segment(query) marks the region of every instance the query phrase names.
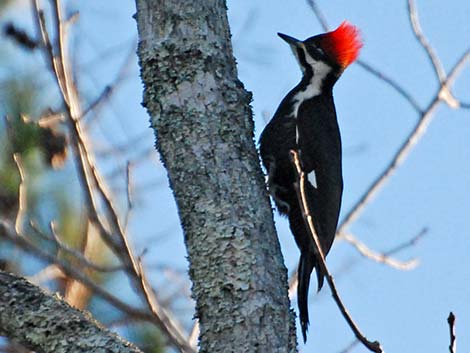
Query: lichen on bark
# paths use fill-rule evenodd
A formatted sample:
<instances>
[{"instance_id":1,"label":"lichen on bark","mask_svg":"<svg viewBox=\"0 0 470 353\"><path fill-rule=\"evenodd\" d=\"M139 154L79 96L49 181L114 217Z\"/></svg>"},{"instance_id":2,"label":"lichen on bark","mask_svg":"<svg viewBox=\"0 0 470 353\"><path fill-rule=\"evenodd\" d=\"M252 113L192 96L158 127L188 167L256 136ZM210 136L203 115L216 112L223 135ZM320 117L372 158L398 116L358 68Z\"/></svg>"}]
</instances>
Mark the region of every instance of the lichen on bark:
<instances>
[{"instance_id":1,"label":"lichen on bark","mask_svg":"<svg viewBox=\"0 0 470 353\"><path fill-rule=\"evenodd\" d=\"M289 309L286 272L273 224L272 214L253 138L254 128L250 104L251 96L238 79L230 41L225 2L220 0L192 1L137 0L137 19L139 35L139 56L142 79L145 87L143 104L149 112L151 125L155 132L158 150L168 173L169 181L177 203L189 259L189 272L193 285L192 290L196 303L196 315L200 321L200 352L281 352L296 351L293 316Z\"/></svg>"},{"instance_id":2,"label":"lichen on bark","mask_svg":"<svg viewBox=\"0 0 470 353\"><path fill-rule=\"evenodd\" d=\"M87 313L73 308L64 301L59 296L46 294L43 290L20 277L0 271L0 335L5 336L39 353L91 352L96 353L110 353L114 352L127 353L142 353L138 348L122 339L102 326Z\"/></svg>"}]
</instances>

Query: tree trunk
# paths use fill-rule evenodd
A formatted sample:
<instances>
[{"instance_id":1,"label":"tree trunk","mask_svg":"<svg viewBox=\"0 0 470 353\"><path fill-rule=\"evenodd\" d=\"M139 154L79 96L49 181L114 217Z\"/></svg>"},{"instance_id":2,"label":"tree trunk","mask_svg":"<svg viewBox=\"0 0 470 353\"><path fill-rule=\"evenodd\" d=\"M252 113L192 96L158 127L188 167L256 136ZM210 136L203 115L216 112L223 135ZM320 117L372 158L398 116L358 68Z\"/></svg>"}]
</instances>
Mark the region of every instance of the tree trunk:
<instances>
[{"instance_id":1,"label":"tree trunk","mask_svg":"<svg viewBox=\"0 0 470 353\"><path fill-rule=\"evenodd\" d=\"M273 223L272 214L253 140L253 123L250 102L251 97L237 77L236 65L232 52L225 0L183 1L165 0L136 0L141 74L145 86L143 102L149 113L151 124L155 131L158 149L169 176L169 180L177 202L188 253L193 296L196 301L196 315L200 323L200 352L292 352L296 350L294 315L290 312L287 290L287 275Z\"/></svg>"},{"instance_id":2,"label":"tree trunk","mask_svg":"<svg viewBox=\"0 0 470 353\"><path fill-rule=\"evenodd\" d=\"M100 326L91 316L72 307L58 297L46 294L43 290L24 279L5 272L0 271L0 336L5 336L39 353L89 352L98 353L142 353L138 348L120 338L115 334Z\"/></svg>"}]
</instances>

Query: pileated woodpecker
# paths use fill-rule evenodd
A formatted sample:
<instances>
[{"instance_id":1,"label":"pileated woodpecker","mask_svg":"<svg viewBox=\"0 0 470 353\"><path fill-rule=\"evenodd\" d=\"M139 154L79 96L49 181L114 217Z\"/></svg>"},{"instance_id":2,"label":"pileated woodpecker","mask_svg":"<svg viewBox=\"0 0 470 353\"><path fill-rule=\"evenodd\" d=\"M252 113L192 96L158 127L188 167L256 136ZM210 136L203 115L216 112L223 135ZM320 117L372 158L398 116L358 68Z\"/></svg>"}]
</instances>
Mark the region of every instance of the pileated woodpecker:
<instances>
[{"instance_id":1,"label":"pileated woodpecker","mask_svg":"<svg viewBox=\"0 0 470 353\"><path fill-rule=\"evenodd\" d=\"M306 227L294 186L297 181L297 176L290 155L290 150L297 150L302 167L307 176L305 191L309 210L313 218L314 227L325 255L330 251L335 235L340 209L343 186L342 175L342 158L340 132L337 121L332 91L334 85L346 67L356 60L362 45L358 29L345 21L334 31L314 36L302 41L280 33L277 34L289 44L298 61L303 74L300 83L292 89L282 101L275 114L262 133L260 140L260 150L262 161L268 173L268 187L279 212L288 217L291 230L301 254L298 271L298 286L297 290L300 321L304 343L309 322L308 313L308 294L311 271L316 267L318 290L322 287L325 275L316 263L314 242Z\"/></svg>"}]
</instances>

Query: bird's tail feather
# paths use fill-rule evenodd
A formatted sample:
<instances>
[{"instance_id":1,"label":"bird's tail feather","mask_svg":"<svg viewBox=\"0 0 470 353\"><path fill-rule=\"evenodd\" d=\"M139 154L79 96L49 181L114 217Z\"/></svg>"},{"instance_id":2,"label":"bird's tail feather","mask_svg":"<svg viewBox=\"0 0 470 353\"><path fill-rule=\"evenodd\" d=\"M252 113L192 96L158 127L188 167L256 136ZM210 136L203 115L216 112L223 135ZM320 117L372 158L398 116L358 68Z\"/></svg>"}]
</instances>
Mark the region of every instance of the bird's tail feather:
<instances>
[{"instance_id":1,"label":"bird's tail feather","mask_svg":"<svg viewBox=\"0 0 470 353\"><path fill-rule=\"evenodd\" d=\"M319 292L321 290L324 283L324 279L326 274L321 269L319 265L315 263L317 262L314 259L314 267L316 271L318 287L317 285L317 292Z\"/></svg>"},{"instance_id":2,"label":"bird's tail feather","mask_svg":"<svg viewBox=\"0 0 470 353\"><path fill-rule=\"evenodd\" d=\"M298 273L298 286L297 290L298 300L299 314L302 332L304 343L306 342L306 337L309 323L308 306L308 296L310 277L315 264L315 260L314 255L308 252L301 253L299 264ZM318 270L317 273L318 276Z\"/></svg>"}]
</instances>

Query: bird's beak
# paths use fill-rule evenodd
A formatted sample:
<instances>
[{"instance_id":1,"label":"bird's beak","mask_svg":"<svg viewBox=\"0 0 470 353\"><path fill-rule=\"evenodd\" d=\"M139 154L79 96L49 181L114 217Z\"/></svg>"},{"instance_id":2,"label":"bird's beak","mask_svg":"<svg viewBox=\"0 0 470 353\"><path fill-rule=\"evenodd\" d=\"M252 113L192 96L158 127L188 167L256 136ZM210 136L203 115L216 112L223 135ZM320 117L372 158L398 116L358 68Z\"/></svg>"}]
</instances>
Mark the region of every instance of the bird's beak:
<instances>
[{"instance_id":1,"label":"bird's beak","mask_svg":"<svg viewBox=\"0 0 470 353\"><path fill-rule=\"evenodd\" d=\"M302 41L299 40L290 36L280 33L278 33L278 36L282 38L285 41L291 46L297 47Z\"/></svg>"}]
</instances>

